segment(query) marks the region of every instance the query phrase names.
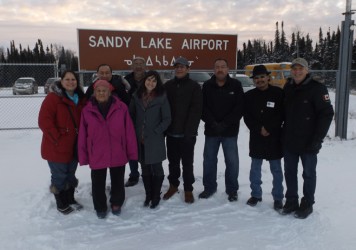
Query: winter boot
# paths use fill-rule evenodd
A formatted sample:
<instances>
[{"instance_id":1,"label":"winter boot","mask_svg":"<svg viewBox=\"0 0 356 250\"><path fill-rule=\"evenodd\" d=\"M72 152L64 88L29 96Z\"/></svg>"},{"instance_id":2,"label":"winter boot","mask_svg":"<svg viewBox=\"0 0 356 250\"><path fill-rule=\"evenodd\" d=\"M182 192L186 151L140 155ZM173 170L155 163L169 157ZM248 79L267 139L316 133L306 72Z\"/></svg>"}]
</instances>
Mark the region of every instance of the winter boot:
<instances>
[{"instance_id":1,"label":"winter boot","mask_svg":"<svg viewBox=\"0 0 356 250\"><path fill-rule=\"evenodd\" d=\"M75 190L75 188L73 187L68 187L70 188L65 191L66 192L68 204L75 210L79 211L79 210L83 209L83 206L75 200L74 196Z\"/></svg>"},{"instance_id":2,"label":"winter boot","mask_svg":"<svg viewBox=\"0 0 356 250\"><path fill-rule=\"evenodd\" d=\"M300 206L299 207L296 211L294 215L295 218L304 219L308 217L313 211L313 205L305 199L305 197L304 196L301 200Z\"/></svg>"},{"instance_id":3,"label":"winter boot","mask_svg":"<svg viewBox=\"0 0 356 250\"><path fill-rule=\"evenodd\" d=\"M164 174L163 176L153 176L152 179L152 196L151 194L152 199L150 208L153 209L157 207L160 201L161 197L160 198L161 193L161 189L164 178Z\"/></svg>"},{"instance_id":4,"label":"winter boot","mask_svg":"<svg viewBox=\"0 0 356 250\"><path fill-rule=\"evenodd\" d=\"M63 214L66 215L74 211L72 207L71 208L67 202L67 200L66 193L63 191L58 192L60 193L54 194L56 200L57 210Z\"/></svg>"},{"instance_id":5,"label":"winter boot","mask_svg":"<svg viewBox=\"0 0 356 250\"><path fill-rule=\"evenodd\" d=\"M174 194L178 192L178 187L176 187L171 184L170 185L170 186L166 193L164 194L163 199L163 200L167 200L171 198Z\"/></svg>"},{"instance_id":6,"label":"winter boot","mask_svg":"<svg viewBox=\"0 0 356 250\"><path fill-rule=\"evenodd\" d=\"M287 199L285 204L282 209L281 211L280 209L280 214L285 215L290 214L294 212L299 209L299 203L297 199L289 200Z\"/></svg>"},{"instance_id":7,"label":"winter boot","mask_svg":"<svg viewBox=\"0 0 356 250\"><path fill-rule=\"evenodd\" d=\"M192 192L190 191L185 191L185 202L190 204L194 203L194 197Z\"/></svg>"},{"instance_id":8,"label":"winter boot","mask_svg":"<svg viewBox=\"0 0 356 250\"><path fill-rule=\"evenodd\" d=\"M146 196L144 203L144 207L147 207L151 201L152 181L152 176L150 175L142 175L142 178L145 190Z\"/></svg>"},{"instance_id":9,"label":"winter boot","mask_svg":"<svg viewBox=\"0 0 356 250\"><path fill-rule=\"evenodd\" d=\"M74 211L69 205L68 202L67 196L65 192L66 191L59 191L55 185L54 187L53 183L49 188L50 192L53 193L56 201L57 210L63 214L68 214Z\"/></svg>"}]
</instances>

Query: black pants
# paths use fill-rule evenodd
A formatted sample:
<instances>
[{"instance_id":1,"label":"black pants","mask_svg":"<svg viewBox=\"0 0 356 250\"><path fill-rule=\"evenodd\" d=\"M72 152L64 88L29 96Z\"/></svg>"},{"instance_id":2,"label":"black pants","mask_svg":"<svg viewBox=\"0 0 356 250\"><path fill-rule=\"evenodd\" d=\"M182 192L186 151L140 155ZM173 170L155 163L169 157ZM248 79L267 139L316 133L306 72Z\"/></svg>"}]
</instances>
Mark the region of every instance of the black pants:
<instances>
[{"instance_id":1,"label":"black pants","mask_svg":"<svg viewBox=\"0 0 356 250\"><path fill-rule=\"evenodd\" d=\"M141 164L142 172L142 176L164 176L164 172L162 164L162 162L158 162L160 163L150 164Z\"/></svg>"},{"instance_id":2,"label":"black pants","mask_svg":"<svg viewBox=\"0 0 356 250\"><path fill-rule=\"evenodd\" d=\"M193 191L193 184L195 180L193 169L194 153L194 149L196 141L196 136L189 137L179 138L167 136L167 155L169 163L169 174L168 179L171 185L178 187L180 183L179 178L181 174L180 165L180 161L182 161L183 171L184 191Z\"/></svg>"},{"instance_id":3,"label":"black pants","mask_svg":"<svg viewBox=\"0 0 356 250\"><path fill-rule=\"evenodd\" d=\"M107 211L106 183L107 168L104 169L94 170L91 171L92 186L92 193L94 208L96 211L101 212ZM124 178L125 172L125 166L120 166L118 167L113 167L109 168L111 180L111 186L110 201L111 205L122 206L124 202L125 198Z\"/></svg>"}]
</instances>

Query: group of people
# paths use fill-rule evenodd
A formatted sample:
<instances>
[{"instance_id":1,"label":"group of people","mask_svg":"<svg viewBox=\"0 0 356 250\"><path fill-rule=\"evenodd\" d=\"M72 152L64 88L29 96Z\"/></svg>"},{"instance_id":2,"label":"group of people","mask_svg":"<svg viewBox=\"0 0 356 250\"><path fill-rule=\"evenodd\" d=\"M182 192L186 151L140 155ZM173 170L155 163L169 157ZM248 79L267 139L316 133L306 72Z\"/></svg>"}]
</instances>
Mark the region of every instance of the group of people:
<instances>
[{"instance_id":1,"label":"group of people","mask_svg":"<svg viewBox=\"0 0 356 250\"><path fill-rule=\"evenodd\" d=\"M137 56L133 61L131 73L124 78L131 84L128 90L121 77L113 75L110 66L106 64L99 65L97 71L98 78L90 85L85 94L80 87L77 75L71 71L63 72L60 80L44 100L39 113L39 126L43 133L41 148L42 157L47 160L51 173L50 191L54 194L58 211L67 214L83 208L74 198L74 191L78 184L75 172L78 164L90 166L93 204L98 218L105 218L108 213L106 190L106 177L108 168L111 176L110 195L111 214L119 215L125 199L125 187L135 186L139 180L139 162L146 196L143 203L144 207L157 208L161 199L161 188L165 176L162 163L167 157L169 170L168 178L169 186L162 199L167 200L179 192L180 179L182 175L185 203L194 203L193 187L194 181L194 151L200 119L204 122L203 182L204 190L198 195L199 199L209 199L217 190L218 152L221 144L225 161L225 191L230 202L238 201L238 181L239 169L238 138L240 121L242 117L250 131L249 154L251 158L250 180L251 196L246 203L252 207L262 201L261 170L263 160L268 160L273 178L273 190L274 208L282 214L294 213L296 218L305 218L312 214L315 194L317 155L334 115L327 88L308 73L308 63L302 57L292 61L291 77L283 89L270 85L269 71L262 65L255 66L252 76L256 88L244 93L240 82L230 76L227 59L219 58L214 61L214 75L201 86L189 78L190 62L184 57L177 58L174 63L175 77L163 84L158 71L146 71L145 59ZM303 196L299 204L297 171L300 158L303 166ZM287 191L284 196L282 166L281 161L283 157ZM124 183L125 166L128 162L130 167L129 179Z\"/></svg>"}]
</instances>

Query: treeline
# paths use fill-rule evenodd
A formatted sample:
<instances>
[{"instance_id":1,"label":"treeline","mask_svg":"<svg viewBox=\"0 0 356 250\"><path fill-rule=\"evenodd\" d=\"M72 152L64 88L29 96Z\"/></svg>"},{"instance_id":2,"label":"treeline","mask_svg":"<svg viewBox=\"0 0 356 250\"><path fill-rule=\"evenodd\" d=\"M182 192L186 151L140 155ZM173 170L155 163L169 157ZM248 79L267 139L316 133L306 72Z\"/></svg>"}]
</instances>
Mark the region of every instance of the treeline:
<instances>
[{"instance_id":1,"label":"treeline","mask_svg":"<svg viewBox=\"0 0 356 250\"><path fill-rule=\"evenodd\" d=\"M284 30L284 23L282 22L280 26L277 21L275 33L274 41L266 42L265 40L261 39L248 40L248 42L243 44L243 49L238 51L238 68L242 68L246 65L251 64L255 64L271 62L289 62L298 57L304 57L310 64L311 69L318 70L333 70L338 69L339 51L340 40L341 32L339 28L335 31L328 30L325 35L320 27L319 32L318 41L314 42L311 38L309 34L304 35L302 31L298 30L292 33L288 40ZM354 42L353 50L355 55L356 45ZM356 68L355 62L353 62L353 68Z\"/></svg>"},{"instance_id":2,"label":"treeline","mask_svg":"<svg viewBox=\"0 0 356 250\"><path fill-rule=\"evenodd\" d=\"M71 70L78 71L78 58L72 50L66 50L63 46L55 44L44 46L41 40L39 38L32 49L28 46L24 49L21 44L17 47L14 40L10 41L10 46L5 53L5 48L0 48L0 63L58 63L58 70L64 67Z\"/></svg>"},{"instance_id":3,"label":"treeline","mask_svg":"<svg viewBox=\"0 0 356 250\"><path fill-rule=\"evenodd\" d=\"M248 42L243 44L243 48L237 52L238 64L238 69L243 69L246 65L273 62L289 62L298 57L304 57L310 64L311 69L318 70L334 70L338 69L339 53L341 31L338 27L336 31L327 30L325 35L320 27L319 32L318 41L313 41L308 33L306 35L300 30L294 31L288 39L284 30L284 23L276 22L275 36L273 41L266 41L263 39L258 39L248 40ZM63 46L56 45L44 46L39 38L32 50L30 47L22 48L21 43L17 49L14 41L10 41L10 46L5 53L4 49L0 47L0 62L7 63L52 63L57 62L59 70L65 66L67 69L78 70L78 57L75 56L73 51L65 50ZM353 55L352 57L356 59L356 44L354 41L353 50ZM356 60L352 61L352 68L356 70Z\"/></svg>"}]
</instances>

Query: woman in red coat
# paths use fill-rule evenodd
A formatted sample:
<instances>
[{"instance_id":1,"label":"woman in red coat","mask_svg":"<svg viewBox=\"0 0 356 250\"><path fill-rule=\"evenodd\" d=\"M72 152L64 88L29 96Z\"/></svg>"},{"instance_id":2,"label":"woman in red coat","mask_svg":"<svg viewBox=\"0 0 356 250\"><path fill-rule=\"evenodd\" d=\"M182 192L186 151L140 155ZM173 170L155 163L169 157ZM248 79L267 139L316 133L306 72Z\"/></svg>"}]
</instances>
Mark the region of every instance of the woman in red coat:
<instances>
[{"instance_id":1,"label":"woman in red coat","mask_svg":"<svg viewBox=\"0 0 356 250\"><path fill-rule=\"evenodd\" d=\"M69 70L62 73L60 82L56 82L53 88L53 92L48 93L41 106L38 120L39 126L43 133L41 148L41 154L43 159L47 160L51 173L51 182L50 191L54 194L56 201L58 211L64 214L70 213L76 209L78 210L83 207L75 201L74 196L75 187L79 184L75 174L78 163L76 146L78 130L80 119L81 111L85 103L84 93L79 84L78 76L72 71Z\"/></svg>"}]
</instances>

